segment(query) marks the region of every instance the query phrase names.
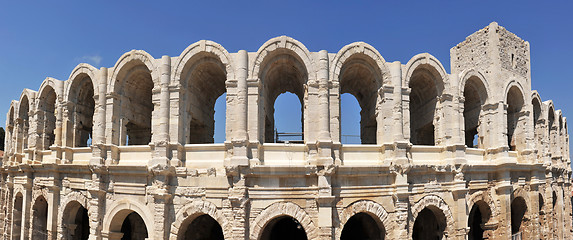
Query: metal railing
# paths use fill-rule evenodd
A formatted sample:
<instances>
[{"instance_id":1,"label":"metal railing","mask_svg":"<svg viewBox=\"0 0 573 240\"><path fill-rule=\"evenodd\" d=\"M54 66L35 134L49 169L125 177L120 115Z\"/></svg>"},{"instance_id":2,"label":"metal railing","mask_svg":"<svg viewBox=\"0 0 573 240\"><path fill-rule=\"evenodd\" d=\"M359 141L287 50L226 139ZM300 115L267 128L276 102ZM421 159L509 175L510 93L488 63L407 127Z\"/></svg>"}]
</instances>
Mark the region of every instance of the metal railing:
<instances>
[{"instance_id":1,"label":"metal railing","mask_svg":"<svg viewBox=\"0 0 573 240\"><path fill-rule=\"evenodd\" d=\"M287 142L290 143L304 143L304 141L303 132L278 132L275 128L275 134L274 143L283 143Z\"/></svg>"},{"instance_id":2,"label":"metal railing","mask_svg":"<svg viewBox=\"0 0 573 240\"><path fill-rule=\"evenodd\" d=\"M512 235L511 239L514 240L522 240L522 233L520 232L513 234Z\"/></svg>"}]
</instances>

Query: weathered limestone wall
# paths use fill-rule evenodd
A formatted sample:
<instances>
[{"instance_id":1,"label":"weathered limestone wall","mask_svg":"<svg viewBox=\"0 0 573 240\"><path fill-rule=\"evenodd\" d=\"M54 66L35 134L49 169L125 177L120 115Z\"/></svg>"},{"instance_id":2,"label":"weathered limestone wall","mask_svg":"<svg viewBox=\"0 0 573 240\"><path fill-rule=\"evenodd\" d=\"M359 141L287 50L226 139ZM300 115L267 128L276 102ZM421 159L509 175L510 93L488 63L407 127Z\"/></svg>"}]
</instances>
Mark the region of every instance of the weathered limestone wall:
<instances>
[{"instance_id":1,"label":"weathered limestone wall","mask_svg":"<svg viewBox=\"0 0 573 240\"><path fill-rule=\"evenodd\" d=\"M37 92L26 88L18 101L12 101L6 124L6 152L0 172L0 233L3 239L173 239L324 239L573 239L573 201L567 120L550 100L543 101L531 85L529 44L494 22L451 49L451 73L447 73L440 61L426 53L418 54L406 63L386 62L375 48L363 42L348 44L337 53L311 52L301 43L286 36L270 39L256 52L228 53L219 43L200 41L191 45L176 57L164 56L157 60L142 50L134 50L124 54L113 67L97 69L87 64L79 64L65 81L47 78ZM274 102L277 96L287 91L297 95L301 103L304 143L274 143ZM340 95L349 92L361 105L361 145L341 144ZM226 93L226 141L221 144L213 144L215 100Z\"/></svg>"}]
</instances>

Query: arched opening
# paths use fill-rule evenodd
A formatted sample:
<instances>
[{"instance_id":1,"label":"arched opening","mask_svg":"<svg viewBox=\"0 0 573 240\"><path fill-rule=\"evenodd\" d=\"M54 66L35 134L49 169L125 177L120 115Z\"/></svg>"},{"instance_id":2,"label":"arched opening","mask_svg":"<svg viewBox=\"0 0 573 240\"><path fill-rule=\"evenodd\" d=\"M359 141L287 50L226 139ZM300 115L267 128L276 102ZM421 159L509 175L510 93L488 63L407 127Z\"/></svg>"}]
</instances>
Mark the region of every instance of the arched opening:
<instances>
[{"instance_id":1,"label":"arched opening","mask_svg":"<svg viewBox=\"0 0 573 240\"><path fill-rule=\"evenodd\" d=\"M444 215L441 210L432 206L423 208L425 209L419 212L414 223L412 235L412 240L432 240L441 239L444 237L444 233L447 223Z\"/></svg>"},{"instance_id":2,"label":"arched opening","mask_svg":"<svg viewBox=\"0 0 573 240\"><path fill-rule=\"evenodd\" d=\"M559 126L558 133L559 139L558 141L560 157L561 156L563 160L564 158L564 146L565 146L563 141L565 140L563 138L566 134L566 132L564 132L563 123L563 119L561 110L558 118L559 120Z\"/></svg>"},{"instance_id":3,"label":"arched opening","mask_svg":"<svg viewBox=\"0 0 573 240\"><path fill-rule=\"evenodd\" d=\"M508 92L506 101L507 105L507 136L508 146L510 151L516 151L521 144L525 139L521 139L522 131L525 126L523 126L523 117L521 113L524 103L523 96L520 90L516 87L512 86Z\"/></svg>"},{"instance_id":4,"label":"arched opening","mask_svg":"<svg viewBox=\"0 0 573 240\"><path fill-rule=\"evenodd\" d=\"M481 148L483 145L483 133L480 134L481 115L482 107L487 99L487 94L485 87L480 79L476 77L470 77L467 81L465 85L463 94L464 98L464 109L463 116L464 114L465 138L465 145L470 148Z\"/></svg>"},{"instance_id":5,"label":"arched opening","mask_svg":"<svg viewBox=\"0 0 573 240\"><path fill-rule=\"evenodd\" d=\"M350 218L343 227L340 240L368 239L371 240L381 240L385 239L385 231L384 227L375 220L369 214L365 213L358 213Z\"/></svg>"},{"instance_id":6,"label":"arched opening","mask_svg":"<svg viewBox=\"0 0 573 240\"><path fill-rule=\"evenodd\" d=\"M275 133L274 142L279 143L289 142L292 143L303 143L302 138L302 126L301 121L296 121L296 119L302 119L301 110L302 104L296 95L287 91L286 93L280 94L276 99L274 107L275 111L274 117L275 121Z\"/></svg>"},{"instance_id":7,"label":"arched opening","mask_svg":"<svg viewBox=\"0 0 573 240\"><path fill-rule=\"evenodd\" d=\"M511 204L511 226L512 234L518 234L522 232L523 221L525 214L527 210L527 206L524 198L520 197L515 197L517 198L514 198Z\"/></svg>"},{"instance_id":8,"label":"arched opening","mask_svg":"<svg viewBox=\"0 0 573 240\"><path fill-rule=\"evenodd\" d=\"M93 133L93 120L95 108L94 89L92 80L86 75L82 75L77 77L70 88L69 98L74 105L73 118L73 141L74 147L86 147L91 145Z\"/></svg>"},{"instance_id":9,"label":"arched opening","mask_svg":"<svg viewBox=\"0 0 573 240\"><path fill-rule=\"evenodd\" d=\"M11 106L9 112L8 119L8 123L6 127L5 143L5 151L7 156L5 158L4 156L4 161L7 161L14 152L14 139L13 141L14 133L14 108L15 107Z\"/></svg>"},{"instance_id":10,"label":"arched opening","mask_svg":"<svg viewBox=\"0 0 573 240\"><path fill-rule=\"evenodd\" d=\"M39 196L34 203L32 211L32 234L31 239L38 240L48 240L48 225L47 227L48 219L48 204L46 200L43 196Z\"/></svg>"},{"instance_id":11,"label":"arched opening","mask_svg":"<svg viewBox=\"0 0 573 240\"><path fill-rule=\"evenodd\" d=\"M64 212L63 221L65 231L64 235L64 239L83 240L88 240L90 232L89 223L88 210L79 203L75 201L69 203Z\"/></svg>"},{"instance_id":12,"label":"arched opening","mask_svg":"<svg viewBox=\"0 0 573 240\"><path fill-rule=\"evenodd\" d=\"M199 216L189 222L185 221L182 225L183 226L179 231L177 240L224 240L224 237L222 229L218 222L210 216L206 214Z\"/></svg>"},{"instance_id":13,"label":"arched opening","mask_svg":"<svg viewBox=\"0 0 573 240\"><path fill-rule=\"evenodd\" d=\"M555 111L553 107L554 106L550 106L548 112L548 124L549 144L549 154L553 157L555 153L554 150L557 146L557 127L555 123Z\"/></svg>"},{"instance_id":14,"label":"arched opening","mask_svg":"<svg viewBox=\"0 0 573 240\"><path fill-rule=\"evenodd\" d=\"M186 85L186 101L187 111L185 115L187 116L187 143L191 144L214 143L215 127L215 108L216 102L220 101L226 105L226 88L225 84L226 80L226 67L216 55L202 53L189 60L185 67L182 77L185 81ZM220 122L224 125L225 123L224 111Z\"/></svg>"},{"instance_id":15,"label":"arched opening","mask_svg":"<svg viewBox=\"0 0 573 240\"><path fill-rule=\"evenodd\" d=\"M18 125L18 136L17 140L18 144L18 149L17 149L19 153L23 153L23 150L28 148L29 126L29 101L27 96L24 96L20 102L19 111L19 118L17 123Z\"/></svg>"},{"instance_id":16,"label":"arched opening","mask_svg":"<svg viewBox=\"0 0 573 240\"><path fill-rule=\"evenodd\" d=\"M552 198L552 206L554 210L556 209L555 208L557 204L557 199L558 201L557 195L555 191L553 191ZM553 212L555 213L555 211Z\"/></svg>"},{"instance_id":17,"label":"arched opening","mask_svg":"<svg viewBox=\"0 0 573 240\"><path fill-rule=\"evenodd\" d=\"M224 143L226 139L226 93L224 93L216 100L214 110L215 108L214 119L214 143Z\"/></svg>"},{"instance_id":18,"label":"arched opening","mask_svg":"<svg viewBox=\"0 0 573 240\"><path fill-rule=\"evenodd\" d=\"M533 117L534 129L537 129L538 122L541 115L541 104L539 100L540 99L534 98L532 99L533 113Z\"/></svg>"},{"instance_id":19,"label":"arched opening","mask_svg":"<svg viewBox=\"0 0 573 240\"><path fill-rule=\"evenodd\" d=\"M539 120L541 116L541 103L539 99L539 98L534 97L532 100L533 112L533 118L534 134L536 145L538 159L541 159L542 147L542 139L543 137L542 132L538 125L539 124Z\"/></svg>"},{"instance_id":20,"label":"arched opening","mask_svg":"<svg viewBox=\"0 0 573 240\"><path fill-rule=\"evenodd\" d=\"M488 205L482 200L480 200L474 204L470 212L468 220L468 227L471 229L468 233L468 240L475 240L488 239L485 234L487 230L485 225L488 222L491 215L491 211Z\"/></svg>"},{"instance_id":21,"label":"arched opening","mask_svg":"<svg viewBox=\"0 0 573 240\"><path fill-rule=\"evenodd\" d=\"M544 204L544 202L543 197L541 193L538 194L539 204L539 211L541 212L543 208Z\"/></svg>"},{"instance_id":22,"label":"arched opening","mask_svg":"<svg viewBox=\"0 0 573 240\"><path fill-rule=\"evenodd\" d=\"M131 213L127 215L123 221L121 228L121 232L123 235L121 239L124 240L135 240L144 239L148 238L147 228L144 221L140 215L135 212L131 212Z\"/></svg>"},{"instance_id":23,"label":"arched opening","mask_svg":"<svg viewBox=\"0 0 573 240\"><path fill-rule=\"evenodd\" d=\"M307 240L307 236L305 231L301 224L294 218L289 216L281 216L283 217L278 217L272 220L265 226L261 236L260 240Z\"/></svg>"},{"instance_id":24,"label":"arched opening","mask_svg":"<svg viewBox=\"0 0 573 240\"><path fill-rule=\"evenodd\" d=\"M131 67L126 67L118 76L118 81L122 81L119 92L120 98L120 129L120 145L146 145L150 143L151 139L152 114L154 107L152 100L152 91L154 84L150 71L141 61L134 60Z\"/></svg>"},{"instance_id":25,"label":"arched opening","mask_svg":"<svg viewBox=\"0 0 573 240\"><path fill-rule=\"evenodd\" d=\"M440 76L430 67L420 67L413 72L409 82L409 87L411 90L409 99L410 123L410 142L415 145L435 145L435 117L438 98L441 94L441 89L438 89L437 80L437 76Z\"/></svg>"},{"instance_id":26,"label":"arched opening","mask_svg":"<svg viewBox=\"0 0 573 240\"><path fill-rule=\"evenodd\" d=\"M354 96L349 93L345 93L340 96L340 107L341 129L340 140L342 144L362 144L361 135L360 125L361 119L360 112L360 106L357 100Z\"/></svg>"},{"instance_id":27,"label":"arched opening","mask_svg":"<svg viewBox=\"0 0 573 240\"><path fill-rule=\"evenodd\" d=\"M12 230L12 239L15 240L20 240L22 223L22 217L23 211L22 213L23 205L23 196L21 193L17 193L14 202L13 212L12 219L13 223Z\"/></svg>"},{"instance_id":28,"label":"arched opening","mask_svg":"<svg viewBox=\"0 0 573 240\"><path fill-rule=\"evenodd\" d=\"M263 138L265 143L271 143L277 141L275 132L286 132L282 129L275 129L275 103L278 96L284 93L289 92L295 94L301 104L301 116L304 116L304 97L306 93L306 89L305 85L308 78L308 73L302 61L293 51L285 49L277 49L267 55L261 64L259 76L263 84L263 113L264 132ZM304 141L304 117L300 117L302 134L297 134L299 143ZM287 118L291 121L297 121L297 119Z\"/></svg>"},{"instance_id":29,"label":"arched opening","mask_svg":"<svg viewBox=\"0 0 573 240\"><path fill-rule=\"evenodd\" d=\"M359 104L360 108L360 142L363 144L376 144L377 138L377 129L376 112L377 94L380 84L382 78L381 71L373 60L369 57L363 54L355 54L345 61L340 71L339 81L340 83L340 94L348 93L355 97ZM344 119L344 113L340 116ZM345 126L340 127L345 129ZM345 124L343 121L341 125Z\"/></svg>"},{"instance_id":30,"label":"arched opening","mask_svg":"<svg viewBox=\"0 0 573 240\"><path fill-rule=\"evenodd\" d=\"M41 136L41 144L40 148L45 150L49 150L49 147L54 144L55 140L55 135L56 119L55 112L57 96L54 89L48 85L44 90L40 96L38 108L39 110L39 118L41 119L38 123L38 129Z\"/></svg>"}]
</instances>

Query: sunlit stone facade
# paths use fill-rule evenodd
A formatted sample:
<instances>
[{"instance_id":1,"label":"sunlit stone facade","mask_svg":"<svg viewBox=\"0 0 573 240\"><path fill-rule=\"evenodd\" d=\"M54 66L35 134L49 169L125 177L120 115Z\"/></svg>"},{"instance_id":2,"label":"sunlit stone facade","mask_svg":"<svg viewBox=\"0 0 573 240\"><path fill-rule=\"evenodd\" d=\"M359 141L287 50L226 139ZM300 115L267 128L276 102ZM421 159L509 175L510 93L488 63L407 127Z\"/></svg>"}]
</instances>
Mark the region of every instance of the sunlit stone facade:
<instances>
[{"instance_id":1,"label":"sunlit stone facade","mask_svg":"<svg viewBox=\"0 0 573 240\"><path fill-rule=\"evenodd\" d=\"M530 45L494 22L451 49L451 73L447 73L441 62L426 52L415 56L408 63L386 62L376 49L363 42L348 44L336 53L308 51L302 43L285 36L270 39L255 52L230 53L213 41L200 41L191 45L178 56L155 58L140 49L125 53L113 67L97 69L87 64L79 64L65 81L47 78L36 92L25 88L19 100L11 103L6 124L6 153L1 166L0 232L4 239L365 239L572 239L571 174L567 121L550 100L545 101L531 88ZM287 91L298 95L302 108L303 143L274 143L274 103L278 95ZM352 94L360 104L361 145L340 144L340 96L343 92ZM226 92L226 142L213 144L215 100Z\"/></svg>"}]
</instances>

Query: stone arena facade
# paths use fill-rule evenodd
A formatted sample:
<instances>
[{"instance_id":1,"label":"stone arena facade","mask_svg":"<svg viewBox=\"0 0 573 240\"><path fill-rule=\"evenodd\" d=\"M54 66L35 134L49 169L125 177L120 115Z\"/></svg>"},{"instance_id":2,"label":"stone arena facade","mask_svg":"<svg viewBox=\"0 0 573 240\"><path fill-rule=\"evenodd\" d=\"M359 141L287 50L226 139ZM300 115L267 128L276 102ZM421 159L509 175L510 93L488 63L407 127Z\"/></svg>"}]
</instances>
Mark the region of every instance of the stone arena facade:
<instances>
[{"instance_id":1,"label":"stone arena facade","mask_svg":"<svg viewBox=\"0 0 573 240\"><path fill-rule=\"evenodd\" d=\"M406 63L386 62L376 49L363 42L350 43L336 53L309 52L303 44L286 36L270 39L255 52L240 51L230 54L218 43L203 40L192 44L178 56L156 59L144 51L136 50L125 53L113 67L97 69L87 64L79 64L65 81L47 78L36 92L25 88L18 101L12 101L6 123L6 151L0 171L0 234L6 239L314 239L573 239L571 170L567 121L551 100L544 101L531 87L530 48L528 43L494 22L473 34L451 49L451 73L446 72L441 62L428 53L417 54ZM303 142L275 142L274 104L278 95L287 92L297 94L302 107ZM340 95L351 93L360 103L361 144L341 144ZM215 100L226 92L226 141L220 144L213 143Z\"/></svg>"}]
</instances>

